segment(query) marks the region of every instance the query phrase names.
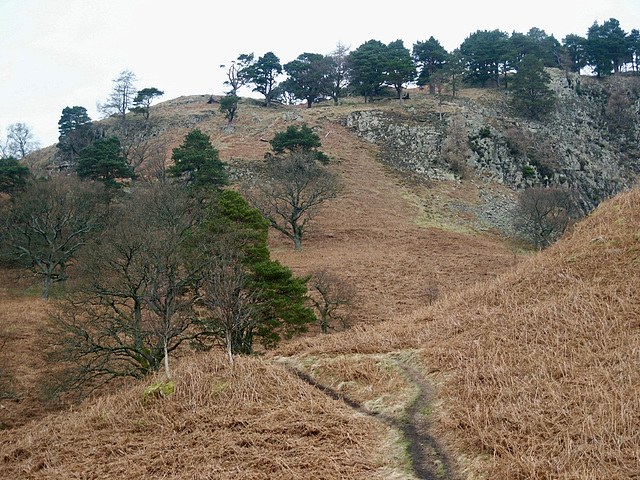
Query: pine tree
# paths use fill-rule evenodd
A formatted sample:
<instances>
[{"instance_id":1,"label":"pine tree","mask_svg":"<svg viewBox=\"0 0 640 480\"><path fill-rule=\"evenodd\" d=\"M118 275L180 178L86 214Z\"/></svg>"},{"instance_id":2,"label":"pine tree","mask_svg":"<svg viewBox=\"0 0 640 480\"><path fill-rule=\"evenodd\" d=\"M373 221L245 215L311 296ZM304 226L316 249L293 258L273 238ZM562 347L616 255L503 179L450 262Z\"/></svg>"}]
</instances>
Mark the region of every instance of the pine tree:
<instances>
[{"instance_id":1,"label":"pine tree","mask_svg":"<svg viewBox=\"0 0 640 480\"><path fill-rule=\"evenodd\" d=\"M534 55L526 55L519 64L517 72L513 77L511 81L510 90L512 95L511 102L512 106L517 112L525 117L538 120L542 119L550 113L553 109L555 101L553 91L549 88L550 76L545 70L541 62Z\"/></svg>"},{"instance_id":2,"label":"pine tree","mask_svg":"<svg viewBox=\"0 0 640 480\"><path fill-rule=\"evenodd\" d=\"M194 190L217 188L228 183L227 175L224 169L225 165L219 158L219 153L210 142L210 138L198 129L194 129L186 135L181 146L173 150L172 158L175 164L167 169L171 176L180 178L184 181Z\"/></svg>"},{"instance_id":3,"label":"pine tree","mask_svg":"<svg viewBox=\"0 0 640 480\"><path fill-rule=\"evenodd\" d=\"M117 188L121 187L117 180L131 178L135 177L133 170L127 161L123 153L120 141L117 137L108 137L110 138L96 140L93 144L83 149L80 155L80 159L76 167L76 172L80 178L88 178L102 182L108 188Z\"/></svg>"}]
</instances>

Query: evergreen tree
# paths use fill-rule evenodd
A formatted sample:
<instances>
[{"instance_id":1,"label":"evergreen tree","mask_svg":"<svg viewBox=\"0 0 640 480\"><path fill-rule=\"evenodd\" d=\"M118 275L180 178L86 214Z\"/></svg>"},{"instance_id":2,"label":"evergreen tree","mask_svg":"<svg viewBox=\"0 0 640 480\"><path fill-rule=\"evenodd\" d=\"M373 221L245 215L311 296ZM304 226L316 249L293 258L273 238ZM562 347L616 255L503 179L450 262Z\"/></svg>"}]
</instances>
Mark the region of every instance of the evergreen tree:
<instances>
[{"instance_id":1,"label":"evergreen tree","mask_svg":"<svg viewBox=\"0 0 640 480\"><path fill-rule=\"evenodd\" d=\"M587 39L583 37L573 34L568 34L563 40L563 45L568 54L570 62L570 71L577 73L588 64L587 47Z\"/></svg>"},{"instance_id":2,"label":"evergreen tree","mask_svg":"<svg viewBox=\"0 0 640 480\"><path fill-rule=\"evenodd\" d=\"M0 158L0 193L11 194L16 191L22 190L27 184L27 180L30 172L28 167L21 165L17 159L13 157L7 157L5 158Z\"/></svg>"},{"instance_id":3,"label":"evergreen tree","mask_svg":"<svg viewBox=\"0 0 640 480\"><path fill-rule=\"evenodd\" d=\"M225 165L219 158L219 153L210 142L210 137L196 128L187 134L181 146L173 150L172 158L175 163L168 170L169 175L183 179L194 190L217 188L228 183L227 175L224 169Z\"/></svg>"},{"instance_id":4,"label":"evergreen tree","mask_svg":"<svg viewBox=\"0 0 640 480\"><path fill-rule=\"evenodd\" d=\"M65 107L62 111L61 117L58 123L58 127L60 135L58 141L57 147L63 159L73 165L79 157L82 150L90 145L95 140L95 132L86 108L81 106L75 106L71 107Z\"/></svg>"},{"instance_id":5,"label":"evergreen tree","mask_svg":"<svg viewBox=\"0 0 640 480\"><path fill-rule=\"evenodd\" d=\"M623 65L632 59L632 50L630 40L625 32L620 28L618 20L612 18L600 25L596 22L589 28L587 38L586 50L589 60L589 64L593 67L598 76L607 75L614 73L618 73Z\"/></svg>"},{"instance_id":6,"label":"evergreen tree","mask_svg":"<svg viewBox=\"0 0 640 480\"><path fill-rule=\"evenodd\" d=\"M253 91L260 93L265 96L265 105L269 108L276 93L277 78L282 72L282 67L279 58L272 52L268 52L256 61L252 63L242 70L244 77L248 79L248 83L252 83L254 87Z\"/></svg>"},{"instance_id":7,"label":"evergreen tree","mask_svg":"<svg viewBox=\"0 0 640 480\"><path fill-rule=\"evenodd\" d=\"M542 62L544 66L555 68L559 67L559 59L561 55L561 45L553 35L548 35L544 30L534 27L527 32L526 37L530 40L532 49L529 53L533 54Z\"/></svg>"},{"instance_id":8,"label":"evergreen tree","mask_svg":"<svg viewBox=\"0 0 640 480\"><path fill-rule=\"evenodd\" d=\"M502 67L508 58L509 45L507 34L498 30L488 31L482 31L478 30L465 39L460 47L460 51L465 58L467 63L467 75L468 79L475 83L480 83L484 88L491 81L498 87L500 83L499 77Z\"/></svg>"},{"instance_id":9,"label":"evergreen tree","mask_svg":"<svg viewBox=\"0 0 640 480\"><path fill-rule=\"evenodd\" d=\"M520 114L528 118L537 119L542 119L552 111L555 102L553 91L549 88L550 76L544 69L542 62L533 55L526 55L519 64L517 72L513 77L511 81L510 89L512 96L511 103L515 110Z\"/></svg>"},{"instance_id":10,"label":"evergreen tree","mask_svg":"<svg viewBox=\"0 0 640 480\"><path fill-rule=\"evenodd\" d=\"M120 141L116 136L103 139L98 139L91 145L85 148L81 151L80 158L76 167L76 172L80 178L88 178L102 182L108 188L119 188L120 185L117 180L121 179L134 178L134 173L123 154Z\"/></svg>"},{"instance_id":11,"label":"evergreen tree","mask_svg":"<svg viewBox=\"0 0 640 480\"><path fill-rule=\"evenodd\" d=\"M138 91L136 96L133 100L134 107L130 109L133 112L138 113L143 115L145 119L145 122L149 123L150 111L150 107L154 99L158 98L164 94L164 92L154 87L148 87L150 88L145 88Z\"/></svg>"},{"instance_id":12,"label":"evergreen tree","mask_svg":"<svg viewBox=\"0 0 640 480\"><path fill-rule=\"evenodd\" d=\"M252 318L227 324L227 328L231 328L231 352L247 354L253 351L254 342L257 338L264 346L274 346L283 336L288 337L298 331L304 330L307 324L316 320L312 310L305 306L307 299L307 278L296 278L290 269L271 259L267 245L268 229L269 224L259 212L250 206L240 194L231 190L225 190L212 202L207 220L198 234L210 239L216 239L217 248L223 247L224 251L236 250L236 259L241 263L234 266L234 272L238 275L246 275L248 280L243 287L243 294L253 302ZM220 330L221 323L213 319L203 318L202 323L210 334L224 338L224 332Z\"/></svg>"},{"instance_id":13,"label":"evergreen tree","mask_svg":"<svg viewBox=\"0 0 640 480\"><path fill-rule=\"evenodd\" d=\"M430 85L430 93L435 93L435 85L430 84L430 79L437 69L441 69L447 58L447 52L432 35L428 40L414 44L412 52L414 59L420 70L418 78L418 86Z\"/></svg>"},{"instance_id":14,"label":"evergreen tree","mask_svg":"<svg viewBox=\"0 0 640 480\"><path fill-rule=\"evenodd\" d=\"M365 101L372 101L374 95L378 94L385 80L385 74L388 62L387 57L387 48L383 43L377 40L369 40L350 53L348 57L348 63L351 74L351 85L361 94L365 97Z\"/></svg>"},{"instance_id":15,"label":"evergreen tree","mask_svg":"<svg viewBox=\"0 0 640 480\"><path fill-rule=\"evenodd\" d=\"M630 49L632 57L633 69L636 73L640 68L640 31L637 29L632 29L629 35Z\"/></svg>"},{"instance_id":16,"label":"evergreen tree","mask_svg":"<svg viewBox=\"0 0 640 480\"><path fill-rule=\"evenodd\" d=\"M400 100L402 97L402 92L405 84L413 81L416 76L416 69L411 57L411 53L404 45L402 40L397 40L387 45L385 73L385 83L394 87Z\"/></svg>"},{"instance_id":17,"label":"evergreen tree","mask_svg":"<svg viewBox=\"0 0 640 480\"><path fill-rule=\"evenodd\" d=\"M326 164L329 162L329 158L323 153L317 150L321 145L320 137L310 128L305 123L299 128L294 125L287 126L286 131L276 133L270 143L275 153L280 154L287 152L293 152L302 151L311 152L314 156L316 160Z\"/></svg>"},{"instance_id":18,"label":"evergreen tree","mask_svg":"<svg viewBox=\"0 0 640 480\"><path fill-rule=\"evenodd\" d=\"M317 100L323 98L331 93L330 85L331 59L320 54L308 53L302 53L295 60L284 65L284 68L289 77L281 86L284 89L292 94L296 99L307 101L307 107L311 108L312 104Z\"/></svg>"},{"instance_id":19,"label":"evergreen tree","mask_svg":"<svg viewBox=\"0 0 640 480\"><path fill-rule=\"evenodd\" d=\"M237 112L240 97L230 93L221 98L220 103L220 110L225 116L228 121L228 125L232 124Z\"/></svg>"}]
</instances>

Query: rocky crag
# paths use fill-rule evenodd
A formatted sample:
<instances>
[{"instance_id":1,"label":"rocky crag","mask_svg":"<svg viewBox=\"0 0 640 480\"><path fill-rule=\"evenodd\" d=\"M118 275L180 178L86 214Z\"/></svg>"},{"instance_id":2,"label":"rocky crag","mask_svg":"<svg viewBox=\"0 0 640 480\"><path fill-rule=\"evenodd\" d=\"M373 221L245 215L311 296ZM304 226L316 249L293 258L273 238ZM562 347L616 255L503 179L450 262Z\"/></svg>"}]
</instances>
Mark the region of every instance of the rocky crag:
<instances>
[{"instance_id":1,"label":"rocky crag","mask_svg":"<svg viewBox=\"0 0 640 480\"><path fill-rule=\"evenodd\" d=\"M469 179L478 182L482 200L478 206L458 205L460 213L471 212L478 217L478 225L511 233L510 211L514 206L517 192L532 185L552 185L571 189L584 215L605 199L633 186L640 170L640 153L638 149L640 134L640 78L632 76L618 76L602 80L549 69L552 88L556 96L556 107L551 116L542 122L519 118L510 111L508 93L502 90L478 90L475 96L444 97L433 101L439 105L426 109L406 101L400 109L375 108L353 112L345 118L345 125L361 137L379 146L381 161L429 180L446 181ZM512 194L498 193L491 185L505 185Z\"/></svg>"}]
</instances>

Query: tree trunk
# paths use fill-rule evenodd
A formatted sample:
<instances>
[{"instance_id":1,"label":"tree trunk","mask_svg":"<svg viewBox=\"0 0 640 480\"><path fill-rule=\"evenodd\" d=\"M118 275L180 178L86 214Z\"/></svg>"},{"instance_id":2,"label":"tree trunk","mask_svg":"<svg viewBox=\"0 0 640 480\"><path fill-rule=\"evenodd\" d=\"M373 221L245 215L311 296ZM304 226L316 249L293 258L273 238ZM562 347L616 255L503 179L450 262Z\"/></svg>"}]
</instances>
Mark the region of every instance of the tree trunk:
<instances>
[{"instance_id":1,"label":"tree trunk","mask_svg":"<svg viewBox=\"0 0 640 480\"><path fill-rule=\"evenodd\" d=\"M227 354L231 365L235 364L234 363L232 352L232 340L231 331L227 330L225 334L226 340Z\"/></svg>"},{"instance_id":2,"label":"tree trunk","mask_svg":"<svg viewBox=\"0 0 640 480\"><path fill-rule=\"evenodd\" d=\"M303 232L301 227L297 223L294 219L291 223L292 235L289 237L294 241L294 250L302 250L302 240Z\"/></svg>"},{"instance_id":3,"label":"tree trunk","mask_svg":"<svg viewBox=\"0 0 640 480\"><path fill-rule=\"evenodd\" d=\"M327 313L323 311L321 314L320 326L323 334L327 334L328 332L328 326Z\"/></svg>"},{"instance_id":4,"label":"tree trunk","mask_svg":"<svg viewBox=\"0 0 640 480\"><path fill-rule=\"evenodd\" d=\"M165 338L164 345L164 362L166 375L169 380L171 380L171 375L169 366L168 351L166 342Z\"/></svg>"},{"instance_id":5,"label":"tree trunk","mask_svg":"<svg viewBox=\"0 0 640 480\"><path fill-rule=\"evenodd\" d=\"M50 295L50 292L52 284L52 277L49 275L45 275L44 278L44 284L42 294L42 299L44 300L48 300Z\"/></svg>"}]
</instances>

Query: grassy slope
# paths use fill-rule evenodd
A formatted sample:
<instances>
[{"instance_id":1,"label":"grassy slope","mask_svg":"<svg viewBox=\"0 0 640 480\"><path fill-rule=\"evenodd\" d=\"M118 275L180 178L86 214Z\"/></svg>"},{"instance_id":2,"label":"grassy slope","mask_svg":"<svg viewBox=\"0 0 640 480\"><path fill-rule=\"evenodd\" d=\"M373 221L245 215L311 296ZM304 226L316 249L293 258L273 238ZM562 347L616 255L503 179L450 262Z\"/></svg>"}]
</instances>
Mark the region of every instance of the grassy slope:
<instances>
[{"instance_id":1,"label":"grassy slope","mask_svg":"<svg viewBox=\"0 0 640 480\"><path fill-rule=\"evenodd\" d=\"M515 266L512 255L495 240L416 226L419 209L406 198L429 198L434 190L452 188L436 185L430 190L407 184L372 160L376 152L334 122L352 107L299 109L303 121L320 128L326 152L333 158L346 183L345 195L331 204L305 242L304 252L293 252L285 239L272 234L273 255L302 274L319 265L338 270L358 285L361 300L354 330L326 337L315 335L283 345L277 352L371 409L400 416L410 387L386 359L386 353L413 350L412 361L423 365L426 373L439 388L434 413L437 429L449 447L468 454L459 463L471 476L484 474L491 478L632 478L638 451L638 356L638 193L631 193L601 207L566 240L539 256ZM267 358L242 360L232 372L218 355L184 359L177 371L178 393L144 408L138 402L145 384L89 403L75 412L50 416L0 434L0 475L7 478L117 478L121 476L181 478L406 478L392 433L383 424L350 411L342 403L328 399ZM241 114L235 135L221 134L222 118L212 115L197 126L213 136L223 159L259 159L267 150L266 140L287 125L279 111L246 108ZM5 292L0 313L3 322L25 316L37 323L40 302ZM432 307L425 307L423 288L435 278L444 297ZM177 107L183 119L216 107L186 103ZM172 145L178 144L187 127L170 132ZM20 346L32 338L26 333Z\"/></svg>"},{"instance_id":2,"label":"grassy slope","mask_svg":"<svg viewBox=\"0 0 640 480\"><path fill-rule=\"evenodd\" d=\"M433 305L391 322L355 329L347 335L336 335L327 341L306 338L287 346L286 355L323 357L349 353L367 354L411 350L419 356L425 372L438 387L438 432L455 451L471 453L460 461L470 474L490 478L578 478L582 479L637 478L640 449L640 372L638 368L640 341L640 191L632 191L603 204L561 242L496 279L456 293Z\"/></svg>"}]
</instances>

